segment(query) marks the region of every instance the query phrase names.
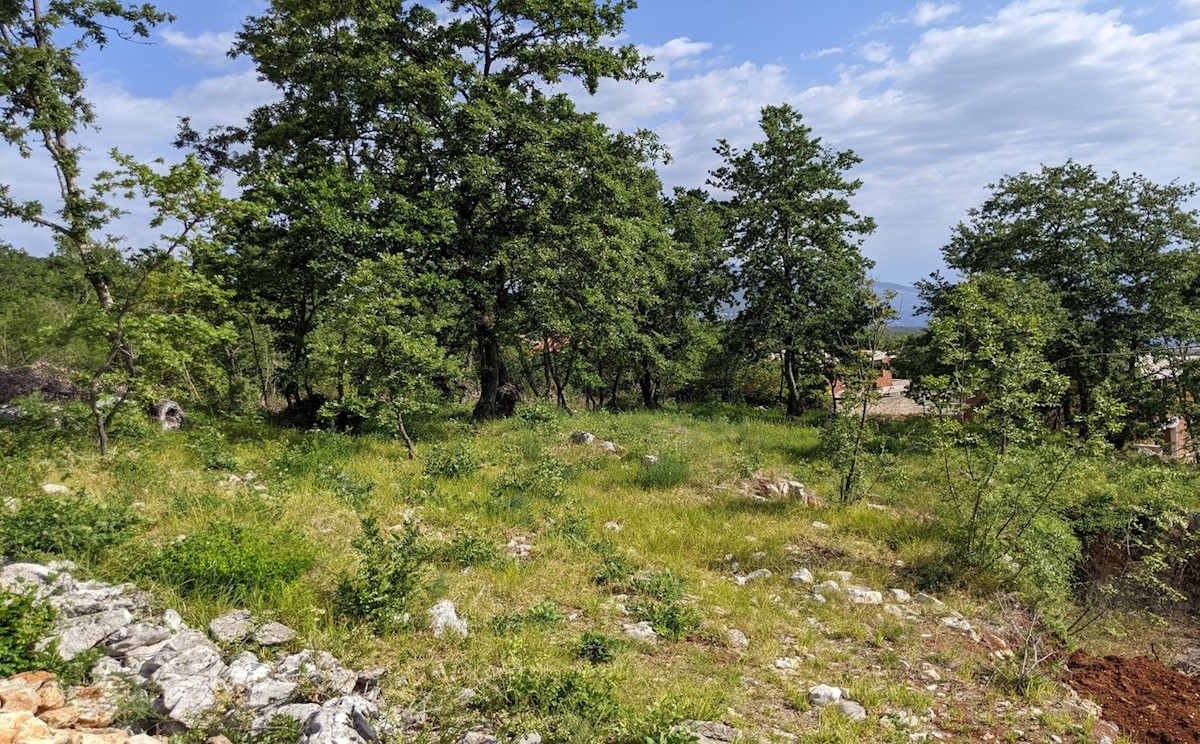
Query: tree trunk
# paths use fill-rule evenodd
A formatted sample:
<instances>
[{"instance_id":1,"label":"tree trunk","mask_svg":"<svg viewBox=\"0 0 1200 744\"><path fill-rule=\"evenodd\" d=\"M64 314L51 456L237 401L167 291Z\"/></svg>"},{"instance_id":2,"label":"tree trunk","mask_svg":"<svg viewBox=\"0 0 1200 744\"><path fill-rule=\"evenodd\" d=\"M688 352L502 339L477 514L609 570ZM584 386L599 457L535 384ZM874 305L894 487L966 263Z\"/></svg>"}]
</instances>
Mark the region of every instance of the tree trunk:
<instances>
[{"instance_id":1,"label":"tree trunk","mask_svg":"<svg viewBox=\"0 0 1200 744\"><path fill-rule=\"evenodd\" d=\"M784 368L783 375L786 383L787 393L787 416L792 417L798 416L801 412L795 369L795 352L792 348L784 352L783 363Z\"/></svg>"},{"instance_id":2,"label":"tree trunk","mask_svg":"<svg viewBox=\"0 0 1200 744\"><path fill-rule=\"evenodd\" d=\"M644 407L651 410L655 410L659 407L657 398L658 390L657 382L654 378L651 371L647 368L643 373L639 381L643 400Z\"/></svg>"},{"instance_id":3,"label":"tree trunk","mask_svg":"<svg viewBox=\"0 0 1200 744\"><path fill-rule=\"evenodd\" d=\"M503 413L498 403L498 396L501 386L507 382L501 360L499 339L492 319L486 319L479 326L477 332L477 343L479 355L479 367L480 397L474 408L473 417L477 420L500 417Z\"/></svg>"},{"instance_id":4,"label":"tree trunk","mask_svg":"<svg viewBox=\"0 0 1200 744\"><path fill-rule=\"evenodd\" d=\"M405 442L409 460L416 460L415 446L413 441L407 433L401 409L397 406L395 410L397 422L398 430Z\"/></svg>"}]
</instances>

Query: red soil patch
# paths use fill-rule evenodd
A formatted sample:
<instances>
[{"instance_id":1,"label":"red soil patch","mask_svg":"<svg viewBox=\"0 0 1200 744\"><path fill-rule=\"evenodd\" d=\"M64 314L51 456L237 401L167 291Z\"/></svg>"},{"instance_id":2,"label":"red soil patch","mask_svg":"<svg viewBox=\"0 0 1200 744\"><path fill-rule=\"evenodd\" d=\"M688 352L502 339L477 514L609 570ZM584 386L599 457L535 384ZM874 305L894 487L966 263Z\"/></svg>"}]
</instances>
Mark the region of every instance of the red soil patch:
<instances>
[{"instance_id":1,"label":"red soil patch","mask_svg":"<svg viewBox=\"0 0 1200 744\"><path fill-rule=\"evenodd\" d=\"M1103 706L1103 718L1119 727L1124 733L1145 744L1200 744L1200 678L1193 678L1150 658L1092 657L1081 650L1070 655L1068 682L1078 692Z\"/></svg>"}]
</instances>

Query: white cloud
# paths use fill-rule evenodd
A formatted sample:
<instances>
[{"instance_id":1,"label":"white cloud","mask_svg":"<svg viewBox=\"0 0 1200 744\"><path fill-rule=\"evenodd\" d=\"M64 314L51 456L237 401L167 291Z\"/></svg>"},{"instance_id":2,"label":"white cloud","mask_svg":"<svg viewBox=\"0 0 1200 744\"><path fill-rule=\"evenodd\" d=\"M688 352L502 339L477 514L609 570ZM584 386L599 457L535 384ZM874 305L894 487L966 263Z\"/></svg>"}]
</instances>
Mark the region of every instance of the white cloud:
<instances>
[{"instance_id":1,"label":"white cloud","mask_svg":"<svg viewBox=\"0 0 1200 744\"><path fill-rule=\"evenodd\" d=\"M864 44L859 48L859 53L866 61L874 63L881 63L887 61L890 57L893 49L890 45L877 41L872 41Z\"/></svg>"},{"instance_id":2,"label":"white cloud","mask_svg":"<svg viewBox=\"0 0 1200 744\"><path fill-rule=\"evenodd\" d=\"M854 149L865 161L854 172L865 181L855 206L878 220L879 230L864 246L883 280L912 281L940 266L940 252L953 226L986 197L986 185L1004 176L1071 159L1093 164L1101 171L1139 172L1156 181L1187 180L1200 172L1200 90L1193 85L1195 69L1200 65L1200 19L1140 31L1122 20L1121 12L1094 10L1083 0L1017 0L980 21L951 28L927 28L903 43L903 52L870 55L880 61L842 66L835 81L799 86L791 70L782 67L723 63L692 76L675 71L653 85L609 85L581 105L599 110L604 120L615 126L652 126L671 149L675 161L661 170L667 185L701 185L716 162L710 147L721 137L742 148L759 139L758 114L763 105L791 102L829 146Z\"/></svg>"},{"instance_id":3,"label":"white cloud","mask_svg":"<svg viewBox=\"0 0 1200 744\"><path fill-rule=\"evenodd\" d=\"M811 55L807 55L807 58L812 58L817 59L829 56L841 55L845 53L845 49L841 47L831 47L819 50Z\"/></svg>"},{"instance_id":4,"label":"white cloud","mask_svg":"<svg viewBox=\"0 0 1200 744\"><path fill-rule=\"evenodd\" d=\"M957 3L950 3L940 4L926 0L918 4L909 14L909 18L914 25L924 27L943 20L955 14L961 9Z\"/></svg>"},{"instance_id":5,"label":"white cloud","mask_svg":"<svg viewBox=\"0 0 1200 744\"><path fill-rule=\"evenodd\" d=\"M671 40L660 46L648 47L643 47L638 50L644 55L652 57L657 66L670 68L695 60L711 49L713 45L707 42L697 42L685 37L680 37Z\"/></svg>"},{"instance_id":6,"label":"white cloud","mask_svg":"<svg viewBox=\"0 0 1200 744\"><path fill-rule=\"evenodd\" d=\"M206 32L193 36L167 27L161 32L161 36L166 45L177 49L211 67L218 67L227 65L230 61L227 55L235 39L235 33L231 31L218 33Z\"/></svg>"}]
</instances>

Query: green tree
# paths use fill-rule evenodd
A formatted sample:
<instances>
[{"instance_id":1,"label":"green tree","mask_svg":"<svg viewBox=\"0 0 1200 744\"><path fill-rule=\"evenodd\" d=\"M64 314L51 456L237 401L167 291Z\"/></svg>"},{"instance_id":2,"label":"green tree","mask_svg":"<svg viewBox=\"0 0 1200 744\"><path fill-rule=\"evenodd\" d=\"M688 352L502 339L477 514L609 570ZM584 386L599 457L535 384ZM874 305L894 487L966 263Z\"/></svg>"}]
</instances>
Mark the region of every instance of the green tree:
<instances>
[{"instance_id":1,"label":"green tree","mask_svg":"<svg viewBox=\"0 0 1200 744\"><path fill-rule=\"evenodd\" d=\"M1086 448L1082 442L1068 449L1043 442L1045 413L1058 406L1069 382L1046 360L1045 349L1063 329L1064 316L1053 293L1043 283L984 273L949 289L931 318L925 346L937 370L919 378L920 394L936 415L936 441L944 472L945 505L956 552L953 562L959 572L1007 572L1019 563L1045 569L1047 582L1053 574L1054 589L1063 592L1070 567L1070 554L1079 547L1062 520L1064 479ZM1042 537L1062 539L1056 556L1050 542Z\"/></svg>"},{"instance_id":2,"label":"green tree","mask_svg":"<svg viewBox=\"0 0 1200 744\"><path fill-rule=\"evenodd\" d=\"M76 61L79 51L92 45L103 49L112 34L124 38L147 38L151 28L172 18L148 4L127 4L114 0L7 0L0 8L0 135L25 157L31 157L35 144L45 150L56 173L62 204L56 216L47 216L45 205L37 201L20 201L12 196L10 185L0 183L0 217L13 217L51 229L61 251L79 261L102 309L111 310L116 303L110 287L113 265L121 262L111 246L95 238L105 221L106 205L89 190L81 174L80 158L84 148L71 141L79 128L95 126L95 112L85 97L86 80Z\"/></svg>"},{"instance_id":3,"label":"green tree","mask_svg":"<svg viewBox=\"0 0 1200 744\"><path fill-rule=\"evenodd\" d=\"M422 311L420 298L447 293L446 281L431 276L415 277L400 256L392 256L361 262L342 285L324 315L316 351L317 360L333 368L340 387L346 388L331 412L344 412L367 418L384 431L391 431L404 439L411 459L416 450L405 425L404 414L421 410L438 399L437 378L455 373L455 365L446 356L435 335L438 320Z\"/></svg>"},{"instance_id":4,"label":"green tree","mask_svg":"<svg viewBox=\"0 0 1200 744\"><path fill-rule=\"evenodd\" d=\"M1200 219L1187 203L1198 192L1193 184L1156 184L1141 176L1100 175L1091 167L1069 161L1061 166L1044 166L1037 172L1007 176L991 186L992 195L959 226L943 252L948 266L963 273L998 272L1018 280L1044 282L1062 307L1067 320L1046 346L1046 354L1072 383L1060 406L1063 423L1086 432L1087 419L1104 405L1103 398L1112 395L1125 404L1129 415L1115 437L1118 443L1147 431L1147 426L1168 415L1156 381L1143 372L1141 358L1166 356L1170 349L1195 344L1200 323ZM935 311L953 286L937 277L926 289L926 296Z\"/></svg>"},{"instance_id":5,"label":"green tree","mask_svg":"<svg viewBox=\"0 0 1200 744\"><path fill-rule=\"evenodd\" d=\"M787 105L764 107L760 123L765 139L741 152L722 139L715 150L725 163L712 173L710 184L731 194L728 206L732 254L739 267L738 286L743 291L744 307L740 320L745 331L763 348L780 353L789 415L801 413L803 387L809 379L825 377L831 361L855 350L846 345L869 320L872 294L865 274L873 264L860 253L861 238L874 230L874 221L857 213L849 202L862 182L848 179L846 173L861 161L852 151L836 151L822 144L794 109Z\"/></svg>"}]
</instances>

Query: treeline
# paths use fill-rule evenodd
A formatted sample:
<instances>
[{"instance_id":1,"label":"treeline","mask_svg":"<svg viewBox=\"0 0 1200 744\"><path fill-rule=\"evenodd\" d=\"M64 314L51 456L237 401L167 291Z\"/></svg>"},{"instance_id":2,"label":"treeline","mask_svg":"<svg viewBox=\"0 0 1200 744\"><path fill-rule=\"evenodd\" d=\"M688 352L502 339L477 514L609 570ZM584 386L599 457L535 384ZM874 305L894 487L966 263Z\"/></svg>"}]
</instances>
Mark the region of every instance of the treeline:
<instances>
[{"instance_id":1,"label":"treeline","mask_svg":"<svg viewBox=\"0 0 1200 744\"><path fill-rule=\"evenodd\" d=\"M43 148L59 177L61 207L55 214L0 187L0 215L41 225L55 235L59 254L45 262L4 250L5 287L0 292L0 363L52 360L80 372L103 449L106 425L125 401L171 393L230 407L282 404L300 419L404 432L404 416L447 400L471 400L478 418L510 414L518 399L601 408L713 399L785 406L788 414L835 406L838 382L865 389L873 371L861 351L882 347L888 303L873 292L860 245L875 223L854 209L856 154L825 146L790 106L762 110L761 138L746 150L715 142L720 162L703 188L664 190L653 167L669 156L651 132L612 132L565 93L618 80L654 85L648 62L633 46L613 46L632 2L541 3L450 0L440 14L422 3L273 3L243 26L230 53L250 59L279 95L241 121L201 132L182 121L177 144L188 154L177 165L145 164L115 153L113 169L88 183L79 169L79 131L93 122L76 50L141 35L171 18L149 6L64 0L48 10L22 1L0 12L6 54L0 60L0 132L15 148ZM933 318L930 333L901 357L929 394L1021 392L1039 416L1057 410L1055 425L1085 433L1103 413L1113 438L1133 438L1190 405L1190 372L1148 378L1142 360L1192 345L1197 330L1197 217L1187 206L1194 187L1113 177L1070 163L1003 179L945 249L947 264L964 278L958 284L935 276L922 288ZM107 233L127 198L148 206L158 241L136 247Z\"/></svg>"}]
</instances>

